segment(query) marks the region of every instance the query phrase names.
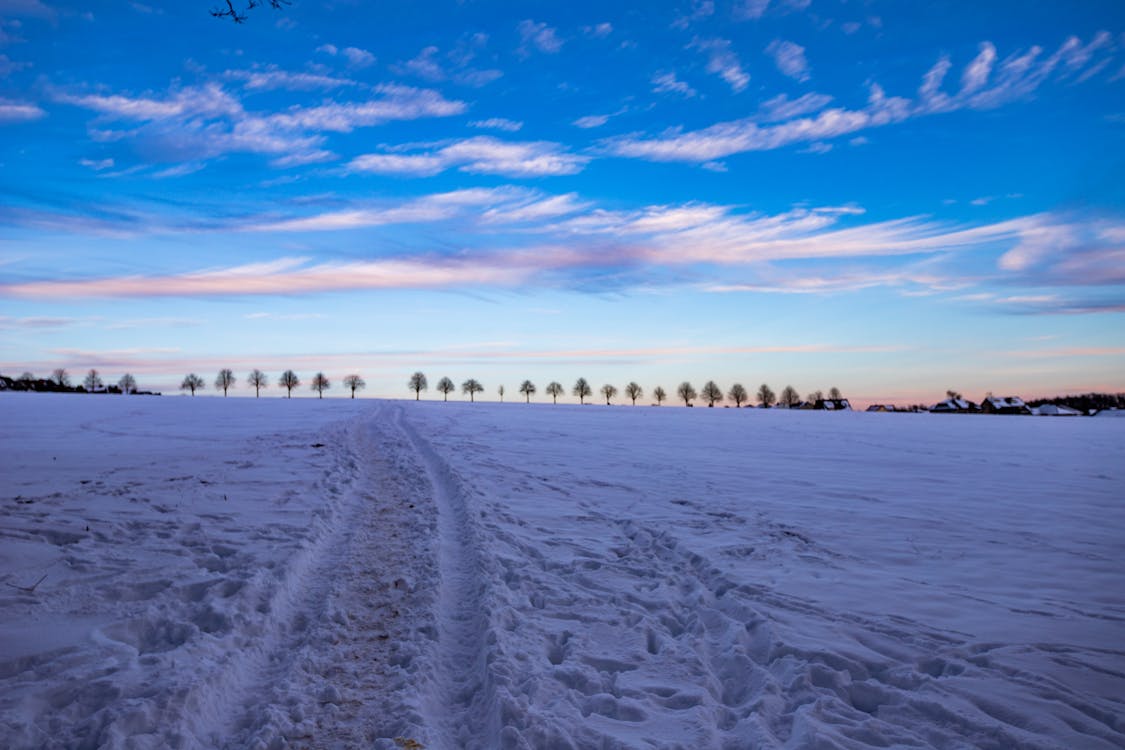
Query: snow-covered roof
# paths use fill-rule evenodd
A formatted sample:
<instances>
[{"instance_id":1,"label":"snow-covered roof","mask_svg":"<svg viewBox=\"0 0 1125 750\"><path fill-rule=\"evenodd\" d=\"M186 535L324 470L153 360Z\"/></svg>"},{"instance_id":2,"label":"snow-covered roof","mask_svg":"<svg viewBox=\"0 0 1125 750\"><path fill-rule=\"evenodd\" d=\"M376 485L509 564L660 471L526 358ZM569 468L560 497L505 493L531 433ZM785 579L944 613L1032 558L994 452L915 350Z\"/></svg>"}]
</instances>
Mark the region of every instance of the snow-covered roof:
<instances>
[{"instance_id":1,"label":"snow-covered roof","mask_svg":"<svg viewBox=\"0 0 1125 750\"><path fill-rule=\"evenodd\" d=\"M1064 405L1048 404L1044 404L1031 410L1034 415L1049 416L1080 416L1083 412Z\"/></svg>"},{"instance_id":2,"label":"snow-covered roof","mask_svg":"<svg viewBox=\"0 0 1125 750\"><path fill-rule=\"evenodd\" d=\"M1025 404L1020 397L1001 397L989 396L984 399L985 402L989 403L995 407L1000 408L1024 407Z\"/></svg>"}]
</instances>

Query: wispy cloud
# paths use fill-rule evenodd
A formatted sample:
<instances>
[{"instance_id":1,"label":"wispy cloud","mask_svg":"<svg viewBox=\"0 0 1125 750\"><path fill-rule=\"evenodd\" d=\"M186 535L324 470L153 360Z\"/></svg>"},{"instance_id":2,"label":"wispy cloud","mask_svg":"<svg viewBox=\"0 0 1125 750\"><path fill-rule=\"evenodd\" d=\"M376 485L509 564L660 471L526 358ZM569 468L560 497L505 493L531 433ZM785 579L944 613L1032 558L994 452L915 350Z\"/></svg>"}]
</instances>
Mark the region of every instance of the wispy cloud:
<instances>
[{"instance_id":1,"label":"wispy cloud","mask_svg":"<svg viewBox=\"0 0 1125 750\"><path fill-rule=\"evenodd\" d=\"M255 153L273 156L275 167L289 167L329 160L336 157L324 147L326 133L344 133L389 122L458 115L466 110L465 102L447 99L436 91L386 83L372 87L373 96L353 101L334 101L309 107L295 106L279 113L255 113L247 111L239 99L216 82L200 86L174 87L164 95L90 94L62 90L53 92L57 101L93 111L101 116L92 133L96 141L133 141L144 147L145 153L163 162L198 162L229 153ZM124 130L104 126L117 120L140 124Z\"/></svg>"},{"instance_id":2,"label":"wispy cloud","mask_svg":"<svg viewBox=\"0 0 1125 750\"><path fill-rule=\"evenodd\" d=\"M685 13L677 17L672 23L672 28L685 29L696 23L714 15L715 7L713 0L691 0L690 9Z\"/></svg>"},{"instance_id":3,"label":"wispy cloud","mask_svg":"<svg viewBox=\"0 0 1125 750\"><path fill-rule=\"evenodd\" d=\"M101 171L115 167L115 162L113 158L108 158L97 160L93 160L84 158L79 160L80 165L96 171Z\"/></svg>"},{"instance_id":4,"label":"wispy cloud","mask_svg":"<svg viewBox=\"0 0 1125 750\"><path fill-rule=\"evenodd\" d=\"M770 0L739 0L734 4L733 11L733 17L737 20L756 20L761 18L768 9Z\"/></svg>"},{"instance_id":5,"label":"wispy cloud","mask_svg":"<svg viewBox=\"0 0 1125 750\"><path fill-rule=\"evenodd\" d=\"M350 87L360 85L355 80L318 73L285 71L273 65L244 70L229 70L224 73L224 77L231 80L242 81L245 88L250 91L283 89L300 91L322 89L327 90L344 87Z\"/></svg>"},{"instance_id":6,"label":"wispy cloud","mask_svg":"<svg viewBox=\"0 0 1125 750\"><path fill-rule=\"evenodd\" d=\"M476 68L469 64L476 58L476 48L483 45L483 41L475 42L469 41L463 43L460 47L443 54L437 46L428 46L422 49L416 57L391 67L397 72L404 75L412 75L431 82L439 82L449 80L465 85L481 87L503 76L501 70Z\"/></svg>"},{"instance_id":7,"label":"wispy cloud","mask_svg":"<svg viewBox=\"0 0 1125 750\"><path fill-rule=\"evenodd\" d=\"M695 131L670 130L656 137L632 136L606 141L605 148L615 155L659 161L707 162L740 153L781 148L795 143L822 141L923 116L969 108L988 109L1026 97L1059 71L1078 72L1102 46L1096 39L1085 46L1072 36L1053 54L1045 58L1038 47L1008 57L995 66L991 63L991 45L983 46L979 54L966 68L961 89L953 95L942 90L945 74L953 66L947 57L941 57L924 77L915 99L887 96L878 84L870 85L867 106L856 109L837 107L820 110L815 117L797 116L766 126L756 117L720 123Z\"/></svg>"},{"instance_id":8,"label":"wispy cloud","mask_svg":"<svg viewBox=\"0 0 1125 750\"><path fill-rule=\"evenodd\" d=\"M517 27L517 31L520 37L520 44L517 51L520 55L526 57L530 55L533 50L548 54L555 54L561 51L564 42L558 37L556 29L549 26L543 22L536 22L529 19L520 22Z\"/></svg>"},{"instance_id":9,"label":"wispy cloud","mask_svg":"<svg viewBox=\"0 0 1125 750\"><path fill-rule=\"evenodd\" d=\"M470 127L481 129L492 129L510 132L516 132L523 128L524 123L521 121L517 121L505 118L496 117L482 120L472 121L468 123Z\"/></svg>"},{"instance_id":10,"label":"wispy cloud","mask_svg":"<svg viewBox=\"0 0 1125 750\"><path fill-rule=\"evenodd\" d=\"M666 72L655 75L651 81L654 93L673 93L681 95L687 98L692 98L697 96L698 92L686 83L677 79L675 73L671 72Z\"/></svg>"},{"instance_id":11,"label":"wispy cloud","mask_svg":"<svg viewBox=\"0 0 1125 750\"><path fill-rule=\"evenodd\" d=\"M805 48L795 43L785 40L774 39L766 48L766 53L772 57L779 71L785 75L802 82L809 80L809 65L805 56Z\"/></svg>"},{"instance_id":12,"label":"wispy cloud","mask_svg":"<svg viewBox=\"0 0 1125 750\"><path fill-rule=\"evenodd\" d=\"M708 58L706 69L710 73L716 74L729 84L735 92L740 92L746 88L750 80L750 75L743 70L740 60L733 50L730 40L720 39L702 39L696 38L690 46L706 54Z\"/></svg>"},{"instance_id":13,"label":"wispy cloud","mask_svg":"<svg viewBox=\"0 0 1125 750\"><path fill-rule=\"evenodd\" d=\"M583 129L591 129L600 127L606 124L612 115L588 115L576 119L573 123L575 126Z\"/></svg>"},{"instance_id":14,"label":"wispy cloud","mask_svg":"<svg viewBox=\"0 0 1125 750\"><path fill-rule=\"evenodd\" d=\"M332 44L323 44L316 50L334 57L341 57L345 59L348 65L354 68L361 68L373 65L377 58L369 51L364 49L351 46L340 48Z\"/></svg>"},{"instance_id":15,"label":"wispy cloud","mask_svg":"<svg viewBox=\"0 0 1125 750\"><path fill-rule=\"evenodd\" d=\"M516 177L534 177L576 174L582 170L591 157L570 153L561 144L543 141L510 142L486 136L477 136L415 153L392 152L362 155L352 160L348 166L349 171L420 176L431 176L452 168L471 173L502 175Z\"/></svg>"}]
</instances>

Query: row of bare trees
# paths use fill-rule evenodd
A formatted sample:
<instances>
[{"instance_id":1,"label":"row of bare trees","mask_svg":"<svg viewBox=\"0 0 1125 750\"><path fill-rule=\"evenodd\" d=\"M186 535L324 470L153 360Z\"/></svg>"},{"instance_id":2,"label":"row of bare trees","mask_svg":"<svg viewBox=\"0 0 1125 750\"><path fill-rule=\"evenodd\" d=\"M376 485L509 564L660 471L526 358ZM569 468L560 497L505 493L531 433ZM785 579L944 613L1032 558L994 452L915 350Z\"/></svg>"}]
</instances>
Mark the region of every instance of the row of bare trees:
<instances>
[{"instance_id":1,"label":"row of bare trees","mask_svg":"<svg viewBox=\"0 0 1125 750\"><path fill-rule=\"evenodd\" d=\"M676 394L688 407L697 399L704 401L711 407L727 398L738 407L749 402L749 393L741 383L735 383L726 393L712 380L708 380L698 393L689 381L682 382L676 389ZM780 404L789 407L802 403L799 394L792 386L786 386L779 397L767 384L762 384L756 394L757 403L767 408ZM407 383L418 401L421 391L428 390L428 380L423 372L414 372ZM579 377L571 391L583 405L586 399L593 396L593 388L586 379ZM470 396L470 401L475 401L475 394L483 392L485 388L476 379L468 379L461 384L461 392ZM644 396L644 389L635 382L629 382L624 388L624 395L635 406L638 399ZM451 378L443 377L438 382L436 388L443 396L443 401L448 401L448 395L457 389ZM598 390L608 406L619 393L618 387L606 383ZM566 392L560 383L552 381L545 388L546 394L551 396L554 404ZM528 403L538 389L531 380L523 380L518 390ZM652 390L652 397L659 406L669 397L661 385ZM806 400L813 403L824 398L823 393L819 390L807 395ZM833 387L829 391L828 398L835 399L843 398L838 388ZM506 391L502 384L497 391L502 402Z\"/></svg>"},{"instance_id":2,"label":"row of bare trees","mask_svg":"<svg viewBox=\"0 0 1125 750\"><path fill-rule=\"evenodd\" d=\"M750 395L742 384L735 382L726 393L712 380L708 380L698 393L690 382L684 381L676 388L676 396L689 407L697 398L712 406L728 399L738 407L749 403ZM779 398L767 384L762 384L756 394L757 403L766 408L776 405L795 406L802 402L798 393L792 386L785 386ZM231 368L222 368L214 380L214 388L223 392L224 398L238 381ZM287 398L302 384L299 376L292 370L285 370L279 378L276 385L285 389ZM247 385L255 389L255 396L260 397L261 389L269 387L269 377L256 367L247 375ZM195 373L188 373L179 388L193 395L206 387L204 379ZM429 389L427 376L418 370L409 377L408 386L418 400L422 391ZM584 378L578 378L570 392L583 403L594 394L593 386ZM90 369L82 382L85 389L92 392L104 388L104 383L97 369ZM356 392L367 387L364 380L359 374L348 374L342 381L354 400ZM478 380L469 378L460 385L461 392L475 402L475 395L484 392L484 387ZM332 387L324 372L317 372L310 382L310 388L323 398L323 393ZM634 381L623 387L624 396L634 405L644 396L644 389ZM445 400L458 388L450 378L442 377L435 386ZM553 380L543 390L554 402L567 392L559 382ZM616 386L607 383L597 390L609 406L620 392ZM517 389L528 404L538 388L531 380L524 380ZM118 388L124 393L136 392L136 379L127 373L118 380ZM62 387L70 387L69 375L65 369L59 368L52 372L51 381ZM668 394L660 385L650 393L658 405L668 399ZM810 403L825 398L820 390L805 397ZM828 391L828 398L839 399L841 395L837 387ZM502 401L506 392L502 384L497 391ZM20 377L29 380L34 378L29 372Z\"/></svg>"},{"instance_id":3,"label":"row of bare trees","mask_svg":"<svg viewBox=\"0 0 1125 750\"><path fill-rule=\"evenodd\" d=\"M232 370L225 368L220 370L214 383L216 390L222 390L225 398L229 390L235 386L237 379ZM302 385L298 375L291 369L283 372L278 380L278 386L286 389L286 398L291 398L292 391ZM248 386L254 388L256 398L260 396L261 390L269 385L268 375L255 367L247 377ZM189 391L193 397L196 391L205 389L205 380L195 373L189 373L181 383L180 389ZM317 372L310 382L310 388L318 393L318 398L323 398L323 393L331 388L331 382L323 372ZM359 374L349 374L343 378L344 387L349 390L353 399L357 391L367 387L364 380Z\"/></svg>"}]
</instances>

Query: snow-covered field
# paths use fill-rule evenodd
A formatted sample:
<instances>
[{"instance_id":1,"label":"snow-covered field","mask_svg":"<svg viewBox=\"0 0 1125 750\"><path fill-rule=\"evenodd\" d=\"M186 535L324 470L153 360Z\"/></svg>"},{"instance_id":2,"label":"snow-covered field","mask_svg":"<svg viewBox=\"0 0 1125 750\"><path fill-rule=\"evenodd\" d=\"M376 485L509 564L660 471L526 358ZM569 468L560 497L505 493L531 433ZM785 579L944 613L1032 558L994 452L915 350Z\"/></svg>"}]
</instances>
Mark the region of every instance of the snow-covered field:
<instances>
[{"instance_id":1,"label":"snow-covered field","mask_svg":"<svg viewBox=\"0 0 1125 750\"><path fill-rule=\"evenodd\" d=\"M1125 748L1125 421L538 405L8 394L0 397L0 504L0 747L244 748L317 747L538 748Z\"/></svg>"}]
</instances>

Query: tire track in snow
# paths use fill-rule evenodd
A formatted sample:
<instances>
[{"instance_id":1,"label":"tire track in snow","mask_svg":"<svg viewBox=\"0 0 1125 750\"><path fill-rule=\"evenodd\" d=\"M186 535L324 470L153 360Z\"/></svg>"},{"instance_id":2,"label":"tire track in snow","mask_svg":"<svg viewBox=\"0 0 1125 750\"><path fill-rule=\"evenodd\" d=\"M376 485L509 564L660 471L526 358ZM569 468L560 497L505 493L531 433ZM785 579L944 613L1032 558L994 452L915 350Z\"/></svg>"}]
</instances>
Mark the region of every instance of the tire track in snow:
<instances>
[{"instance_id":1,"label":"tire track in snow","mask_svg":"<svg viewBox=\"0 0 1125 750\"><path fill-rule=\"evenodd\" d=\"M501 746L501 720L494 679L491 670L496 640L491 628L487 586L478 539L479 532L473 520L467 489L453 470L402 416L400 408L393 419L408 438L424 467L437 513L439 586L437 598L437 619L438 639L434 662L435 669L431 695L427 696L425 712L430 726L436 735L438 748L493 748Z\"/></svg>"}]
</instances>

